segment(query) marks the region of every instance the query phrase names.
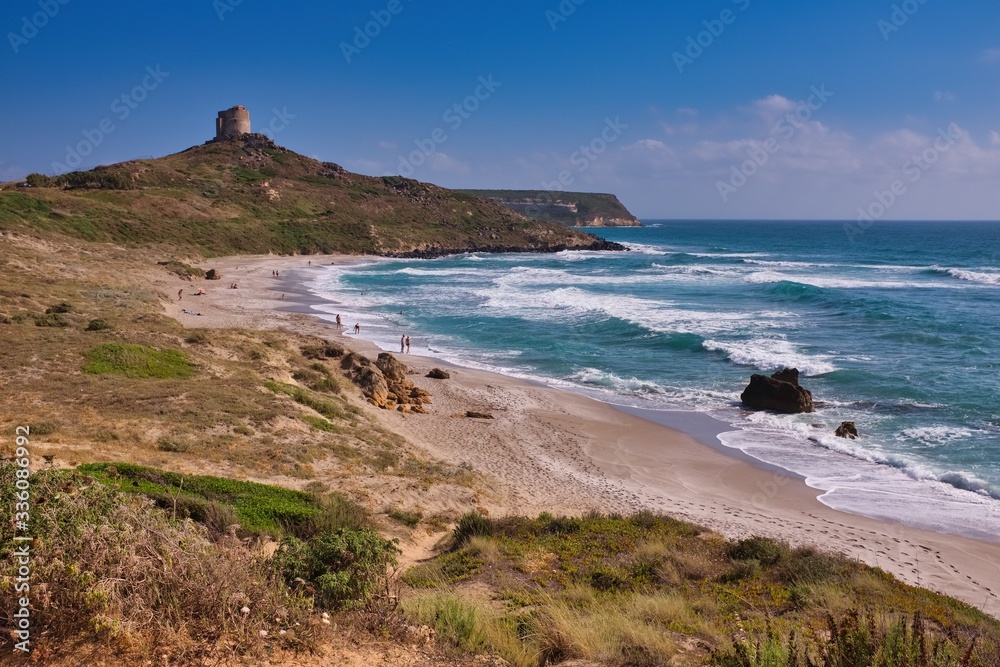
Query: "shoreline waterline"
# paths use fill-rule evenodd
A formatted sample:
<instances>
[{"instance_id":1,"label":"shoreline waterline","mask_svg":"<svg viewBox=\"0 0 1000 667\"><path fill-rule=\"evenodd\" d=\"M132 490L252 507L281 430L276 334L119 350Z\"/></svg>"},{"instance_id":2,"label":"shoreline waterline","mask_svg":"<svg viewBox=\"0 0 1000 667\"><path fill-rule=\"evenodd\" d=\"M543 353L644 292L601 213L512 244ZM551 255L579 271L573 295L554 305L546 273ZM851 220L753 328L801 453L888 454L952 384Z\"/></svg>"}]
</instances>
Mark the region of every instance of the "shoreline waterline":
<instances>
[{"instance_id":1,"label":"shoreline waterline","mask_svg":"<svg viewBox=\"0 0 1000 667\"><path fill-rule=\"evenodd\" d=\"M435 399L430 415L406 416L394 412L374 411L382 422L431 455L454 464L467 464L494 479L500 510L511 513L653 510L698 523L733 538L758 534L848 555L885 569L908 583L944 592L1000 618L1000 598L989 584L1000 579L1000 545L842 512L824 505L801 479L762 468L733 456L725 445L710 446L714 426L700 413L692 413L694 436L652 422L585 395L414 353L401 358L421 375L435 365L454 369L451 381L424 381ZM338 333L317 305L355 313L352 297L325 299L305 287L318 273L315 258L310 271L304 257L225 258L217 263L226 276L240 281L241 290L210 292L197 323L180 318L186 326L285 328L330 338ZM466 406L495 408L497 420L486 423L455 419L448 413ZM378 348L365 339L348 335L337 339L367 355ZM270 268L280 268L281 279L264 278ZM352 264L369 263L380 258L346 258ZM346 330L354 323L345 319Z\"/></svg>"},{"instance_id":2,"label":"shoreline waterline","mask_svg":"<svg viewBox=\"0 0 1000 667\"><path fill-rule=\"evenodd\" d=\"M645 398L634 396L631 405L621 402L623 396L606 388L586 387L568 378L558 379L539 372L517 372L501 360L494 363L452 350L447 354L437 346L428 345L421 353L463 367L486 371L586 396L633 415L699 437L702 444L763 470L776 471L801 481L812 490L820 503L838 511L988 542L1000 542L1000 533L992 531L995 525L1000 526L1000 507L966 492L948 487L936 488L926 480L906 478L895 470L874 462L846 459L830 445L824 431L807 428L808 441L826 437L823 447L812 449L808 442L797 446L789 433L782 431L761 432L752 421L785 420L784 416L738 409L734 403L702 409L655 406ZM370 258L362 264L378 274L445 275L461 278L461 274L474 273L481 260L470 268L451 268L437 260L416 263L403 260ZM379 332L362 336L388 352L398 351L388 331L409 329L415 337L425 338L430 334L405 323L404 313L386 313L362 305L359 310ZM333 317L322 294L324 289L322 277L315 275L308 288L319 301L312 309L319 318ZM529 253L518 260L529 264L540 260ZM784 449L776 448L763 437L786 444ZM826 469L807 458L814 457L831 465ZM811 421L824 420L823 413L808 416ZM885 480L891 480L894 493L887 493ZM890 510L880 506L887 499Z\"/></svg>"}]
</instances>

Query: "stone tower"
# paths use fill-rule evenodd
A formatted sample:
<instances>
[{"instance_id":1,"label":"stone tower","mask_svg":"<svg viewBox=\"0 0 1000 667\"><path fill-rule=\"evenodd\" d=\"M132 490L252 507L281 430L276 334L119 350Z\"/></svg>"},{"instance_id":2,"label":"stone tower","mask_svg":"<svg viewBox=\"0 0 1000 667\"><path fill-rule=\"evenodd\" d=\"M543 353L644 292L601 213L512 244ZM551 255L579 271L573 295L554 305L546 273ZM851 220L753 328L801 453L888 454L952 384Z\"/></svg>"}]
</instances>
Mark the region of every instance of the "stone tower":
<instances>
[{"instance_id":1,"label":"stone tower","mask_svg":"<svg viewBox=\"0 0 1000 667\"><path fill-rule=\"evenodd\" d=\"M245 107L238 105L226 110L218 112L216 123L216 132L215 141L232 139L251 132L249 113Z\"/></svg>"}]
</instances>

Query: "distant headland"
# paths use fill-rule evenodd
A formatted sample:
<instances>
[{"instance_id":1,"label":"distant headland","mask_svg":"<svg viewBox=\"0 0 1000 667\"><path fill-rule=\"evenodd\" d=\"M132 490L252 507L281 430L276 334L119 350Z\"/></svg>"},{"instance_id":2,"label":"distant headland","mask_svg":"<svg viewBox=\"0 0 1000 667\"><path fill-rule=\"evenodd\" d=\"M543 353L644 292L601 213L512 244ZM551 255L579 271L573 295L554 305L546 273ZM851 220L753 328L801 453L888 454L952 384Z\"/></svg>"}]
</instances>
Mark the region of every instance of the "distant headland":
<instances>
[{"instance_id":1,"label":"distant headland","mask_svg":"<svg viewBox=\"0 0 1000 667\"><path fill-rule=\"evenodd\" d=\"M539 190L503 190L470 189L459 191L488 198L533 220L553 222L576 227L608 227L641 226L640 222L619 200L615 194L566 192Z\"/></svg>"}]
</instances>

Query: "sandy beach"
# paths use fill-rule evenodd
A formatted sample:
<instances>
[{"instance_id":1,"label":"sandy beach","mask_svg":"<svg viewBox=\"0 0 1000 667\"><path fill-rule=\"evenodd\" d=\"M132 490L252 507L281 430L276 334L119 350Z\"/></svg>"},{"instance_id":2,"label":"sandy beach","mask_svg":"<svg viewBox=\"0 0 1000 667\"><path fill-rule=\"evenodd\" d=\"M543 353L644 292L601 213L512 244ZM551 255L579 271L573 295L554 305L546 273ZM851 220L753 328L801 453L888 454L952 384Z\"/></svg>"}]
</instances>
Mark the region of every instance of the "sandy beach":
<instances>
[{"instance_id":1,"label":"sandy beach","mask_svg":"<svg viewBox=\"0 0 1000 667\"><path fill-rule=\"evenodd\" d=\"M451 366L437 359L407 353L399 358L416 373L410 377L433 396L428 415L411 415L368 408L384 425L430 455L454 464L464 463L486 476L492 493L480 503L493 514L579 513L588 511L627 512L648 509L698 523L733 538L756 534L839 552L888 571L904 581L953 596L1000 618L1000 545L844 513L825 506L803 481L706 445L706 434L689 435L583 396L492 373ZM155 288L170 299L164 303L167 314L189 327L216 328L283 329L334 339L357 352L374 355L379 349L361 336L345 334L313 315L310 305L320 302L300 284L321 266L365 260L355 256L265 257L232 257L206 262L222 273L222 280L190 283L157 275ZM452 377L446 381L423 378L431 367L447 367ZM453 416L471 410L489 412L495 419L483 420ZM202 286L207 294L192 296Z\"/></svg>"}]
</instances>

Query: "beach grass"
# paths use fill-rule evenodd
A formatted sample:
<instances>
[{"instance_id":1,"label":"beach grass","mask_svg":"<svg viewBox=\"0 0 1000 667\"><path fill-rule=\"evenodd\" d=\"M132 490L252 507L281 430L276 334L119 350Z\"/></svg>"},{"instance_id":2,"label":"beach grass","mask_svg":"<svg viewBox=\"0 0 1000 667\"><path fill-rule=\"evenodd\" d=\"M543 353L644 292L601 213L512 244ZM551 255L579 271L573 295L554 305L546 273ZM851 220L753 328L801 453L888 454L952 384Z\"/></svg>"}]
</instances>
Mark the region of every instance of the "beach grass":
<instances>
[{"instance_id":1,"label":"beach grass","mask_svg":"<svg viewBox=\"0 0 1000 667\"><path fill-rule=\"evenodd\" d=\"M732 541L692 524L653 514L519 517L490 518L470 512L457 523L450 549L428 562L414 566L402 576L412 591L403 608L413 620L430 624L458 650L495 653L514 665L536 666L573 658L611 665L723 665L727 667L779 667L804 665L990 665L1000 645L1000 624L972 607L900 582L884 572L850 559L761 537ZM877 662L856 662L850 651L860 651ZM829 597L835 589L842 597Z\"/></svg>"}]
</instances>

